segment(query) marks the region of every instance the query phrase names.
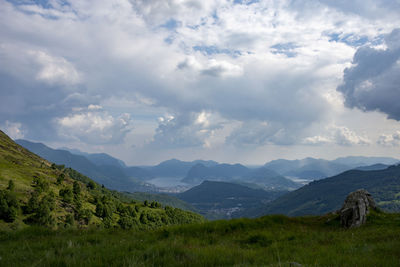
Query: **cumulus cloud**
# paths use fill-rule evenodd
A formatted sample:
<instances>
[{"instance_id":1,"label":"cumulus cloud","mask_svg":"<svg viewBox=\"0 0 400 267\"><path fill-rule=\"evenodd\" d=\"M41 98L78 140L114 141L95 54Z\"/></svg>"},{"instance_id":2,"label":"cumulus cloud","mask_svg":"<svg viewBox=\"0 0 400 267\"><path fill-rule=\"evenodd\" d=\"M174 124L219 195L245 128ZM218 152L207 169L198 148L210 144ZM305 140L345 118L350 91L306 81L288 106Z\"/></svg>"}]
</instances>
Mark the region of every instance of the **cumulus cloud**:
<instances>
[{"instance_id":1,"label":"cumulus cloud","mask_svg":"<svg viewBox=\"0 0 400 267\"><path fill-rule=\"evenodd\" d=\"M379 145L391 147L392 146L400 146L400 131L396 131L395 133L391 134L381 134L377 142Z\"/></svg>"},{"instance_id":2,"label":"cumulus cloud","mask_svg":"<svg viewBox=\"0 0 400 267\"><path fill-rule=\"evenodd\" d=\"M23 129L22 124L18 122L11 122L7 120L6 120L4 124L0 125L0 128L9 136L13 139L19 139L24 138L25 132Z\"/></svg>"},{"instance_id":3,"label":"cumulus cloud","mask_svg":"<svg viewBox=\"0 0 400 267\"><path fill-rule=\"evenodd\" d=\"M185 147L195 147L202 146L206 147L210 145L208 139L212 138L215 131L222 128L224 122L217 114L213 114L210 112L203 111L177 115L179 116L168 115L159 118L159 124L153 140L150 145L152 146L168 148Z\"/></svg>"},{"instance_id":4,"label":"cumulus cloud","mask_svg":"<svg viewBox=\"0 0 400 267\"><path fill-rule=\"evenodd\" d=\"M76 141L81 141L90 144L100 144L121 143L126 135L132 128L132 122L129 114L125 113L117 117L112 116L108 112L101 110L101 106L89 105L87 110L74 113L65 117L57 118L56 122L59 126L59 135L67 140L72 139Z\"/></svg>"},{"instance_id":5,"label":"cumulus cloud","mask_svg":"<svg viewBox=\"0 0 400 267\"><path fill-rule=\"evenodd\" d=\"M353 58L353 66L344 70L343 83L336 89L344 95L346 107L355 107L365 111L379 111L385 113L390 119L400 120L400 104L398 100L400 96L400 29L395 29L390 34L385 37L386 49L379 49L368 47L362 47L358 49Z\"/></svg>"},{"instance_id":6,"label":"cumulus cloud","mask_svg":"<svg viewBox=\"0 0 400 267\"><path fill-rule=\"evenodd\" d=\"M233 130L231 134L226 139L227 144L238 146L261 146L270 144L279 145L292 145L298 142L299 138L299 134L301 134L301 126L293 124L290 125L277 122L272 122L252 120L253 121L248 121L242 122L240 126Z\"/></svg>"},{"instance_id":7,"label":"cumulus cloud","mask_svg":"<svg viewBox=\"0 0 400 267\"><path fill-rule=\"evenodd\" d=\"M239 66L232 64L231 63L222 61L223 62L219 62L215 60L210 60L208 66L201 70L201 74L206 75L217 77L221 77L238 76L242 74L243 72L242 68Z\"/></svg>"},{"instance_id":8,"label":"cumulus cloud","mask_svg":"<svg viewBox=\"0 0 400 267\"><path fill-rule=\"evenodd\" d=\"M120 114L128 113L154 127L154 135L142 140L154 139L152 144L165 148L176 147L204 147L210 144L210 140L226 138L226 143L239 145L297 144L308 136L307 129L316 123L324 123L336 107L325 96L336 88L344 68L348 67L357 47L363 44L371 44L375 46L368 51L360 48L354 61L361 66L366 60L365 51L376 52L383 33L389 32L400 23L399 15L391 15L389 19L369 19L366 12L358 16L340 4L334 5L325 1L252 1L142 0L128 1L124 0L87 2L74 0L63 6L60 1L0 1L0 61L0 121L20 122L27 130L26 137L38 140L71 139L89 143L122 143L131 120ZM368 92L373 91L376 84L396 79L396 62L376 77L362 77L355 91L362 92L362 99L346 89L347 103L364 103ZM393 34L386 41L387 50L381 50L384 54L395 50L396 41ZM321 135L310 141L317 143L334 137ZM166 113L173 114L173 118L166 116L156 124L156 118ZM348 136L352 143L362 142ZM360 0L355 2L357 6L363 5ZM352 66L347 77L353 75ZM388 55L380 66L387 63ZM395 92L387 86L387 92ZM346 135L344 130L337 136Z\"/></svg>"},{"instance_id":9,"label":"cumulus cloud","mask_svg":"<svg viewBox=\"0 0 400 267\"><path fill-rule=\"evenodd\" d=\"M359 135L355 132L344 126L339 126L333 125L326 128L328 133L329 134L323 135L319 135L315 136L307 137L303 139L303 143L309 145L335 144L341 146L364 145L369 145L373 142L366 136Z\"/></svg>"},{"instance_id":10,"label":"cumulus cloud","mask_svg":"<svg viewBox=\"0 0 400 267\"><path fill-rule=\"evenodd\" d=\"M38 72L36 76L37 79L47 82L51 84L58 83L70 85L76 84L81 80L80 75L73 65L64 58L62 57L55 57L48 54L42 51L29 51L28 53L34 57L37 62L40 66L40 70Z\"/></svg>"}]
</instances>

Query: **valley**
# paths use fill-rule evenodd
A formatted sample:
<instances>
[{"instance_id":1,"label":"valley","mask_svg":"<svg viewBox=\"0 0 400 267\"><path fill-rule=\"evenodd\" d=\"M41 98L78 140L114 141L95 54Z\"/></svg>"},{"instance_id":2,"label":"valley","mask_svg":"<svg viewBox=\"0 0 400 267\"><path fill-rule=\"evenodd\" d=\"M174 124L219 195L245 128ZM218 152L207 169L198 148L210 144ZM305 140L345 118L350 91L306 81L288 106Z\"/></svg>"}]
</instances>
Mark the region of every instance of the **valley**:
<instances>
[{"instance_id":1,"label":"valley","mask_svg":"<svg viewBox=\"0 0 400 267\"><path fill-rule=\"evenodd\" d=\"M23 140L15 140L21 145L48 160L75 169L88 176L108 188L129 193L146 192L150 195L167 194L176 201L169 201L168 205L183 208L180 204L174 205L182 200L195 209L208 219L225 219L243 217L256 217L267 214L278 213L289 215L323 214L336 209L347 194L358 187L368 189L379 201L379 205L387 211L400 211L395 195L400 182L395 179L390 183L394 183L392 195L384 197L379 192L383 189L375 188L367 179L353 184L351 178L348 183L340 182L346 180L341 175L352 169L362 171L361 177L371 177L372 181L376 179L374 171L383 171L392 165L399 163L398 159L386 157L369 157L355 156L338 158L330 161L322 159L307 158L300 160L274 160L257 167L247 167L241 164L226 164L208 160L183 161L175 159L168 160L153 166L127 166L123 161L106 154L91 154L72 149L53 149L42 144ZM186 197L199 189L203 198ZM319 188L325 184L329 191L327 195ZM243 192L252 191L251 198L243 197ZM236 187L236 190L226 191L226 186ZM302 197L296 197L305 194L301 192L307 192L307 201ZM341 193L337 192L331 188L338 188ZM264 197L260 197L258 192L263 192ZM359 177L357 174L350 177ZM327 181L331 181L333 187Z\"/></svg>"}]
</instances>

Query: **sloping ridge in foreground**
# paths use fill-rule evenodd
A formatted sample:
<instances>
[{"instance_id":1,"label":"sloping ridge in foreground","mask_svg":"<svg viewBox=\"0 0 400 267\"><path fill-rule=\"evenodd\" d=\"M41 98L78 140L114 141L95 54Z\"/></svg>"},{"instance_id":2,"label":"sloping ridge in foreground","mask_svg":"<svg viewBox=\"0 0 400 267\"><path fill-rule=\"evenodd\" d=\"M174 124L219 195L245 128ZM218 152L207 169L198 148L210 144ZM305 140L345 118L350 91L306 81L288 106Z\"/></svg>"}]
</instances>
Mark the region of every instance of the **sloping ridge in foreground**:
<instances>
[{"instance_id":1,"label":"sloping ridge in foreground","mask_svg":"<svg viewBox=\"0 0 400 267\"><path fill-rule=\"evenodd\" d=\"M349 193L358 189L363 188L370 192L379 207L387 211L400 212L400 165L395 165L382 170L367 171L355 170L351 170L329 178L312 182L297 190L284 195L268 204L264 210L260 211L259 215L268 214L285 214L290 216L313 215L321 215L333 211L338 210L346 197Z\"/></svg>"}]
</instances>

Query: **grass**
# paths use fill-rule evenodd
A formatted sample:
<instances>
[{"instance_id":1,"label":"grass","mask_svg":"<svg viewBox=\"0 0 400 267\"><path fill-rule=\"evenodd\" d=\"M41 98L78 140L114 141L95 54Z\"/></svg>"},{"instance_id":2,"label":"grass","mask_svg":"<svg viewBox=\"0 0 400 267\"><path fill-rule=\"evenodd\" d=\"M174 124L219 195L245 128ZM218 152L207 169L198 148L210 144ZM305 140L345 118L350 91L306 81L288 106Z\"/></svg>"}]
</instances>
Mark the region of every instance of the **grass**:
<instances>
[{"instance_id":1,"label":"grass","mask_svg":"<svg viewBox=\"0 0 400 267\"><path fill-rule=\"evenodd\" d=\"M85 230L51 230L40 228L28 228L18 231L10 231L0 232L0 265L5 266L290 266L297 263L307 266L400 266L400 214L373 213L369 216L367 224L360 228L347 230L340 228L338 219L333 216L289 218L277 215L264 217L257 219L239 219L227 221L223 220L199 224L165 227L157 230L137 231L126 231L118 229L104 230L93 228Z\"/></svg>"}]
</instances>

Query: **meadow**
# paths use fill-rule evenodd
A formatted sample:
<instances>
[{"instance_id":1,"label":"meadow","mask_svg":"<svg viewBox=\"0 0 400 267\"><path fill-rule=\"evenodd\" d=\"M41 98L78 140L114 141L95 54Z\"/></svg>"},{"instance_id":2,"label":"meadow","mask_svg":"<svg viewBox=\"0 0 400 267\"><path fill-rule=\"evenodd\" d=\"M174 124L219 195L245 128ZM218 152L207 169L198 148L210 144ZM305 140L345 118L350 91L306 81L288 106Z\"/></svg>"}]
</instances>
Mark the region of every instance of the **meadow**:
<instances>
[{"instance_id":1,"label":"meadow","mask_svg":"<svg viewBox=\"0 0 400 267\"><path fill-rule=\"evenodd\" d=\"M368 216L367 224L359 228L351 229L344 229L340 227L337 215L292 218L280 215L272 215L254 219L244 219L224 220L143 230L104 229L98 228L53 230L40 227L30 227L15 231L4 231L0 233L0 266L7 266L400 266L400 214L394 214L374 212Z\"/></svg>"}]
</instances>

